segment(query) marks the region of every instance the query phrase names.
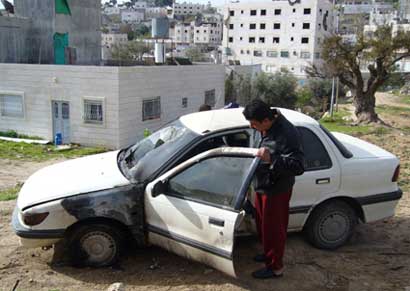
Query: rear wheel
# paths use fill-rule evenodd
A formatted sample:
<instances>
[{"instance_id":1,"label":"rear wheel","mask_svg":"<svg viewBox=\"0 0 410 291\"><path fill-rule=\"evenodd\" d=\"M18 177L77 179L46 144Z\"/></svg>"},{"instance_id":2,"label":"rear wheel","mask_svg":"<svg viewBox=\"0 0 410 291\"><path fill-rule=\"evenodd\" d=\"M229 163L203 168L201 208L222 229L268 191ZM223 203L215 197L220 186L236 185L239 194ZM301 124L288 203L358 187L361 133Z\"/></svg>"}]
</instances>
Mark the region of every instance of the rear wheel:
<instances>
[{"instance_id":1,"label":"rear wheel","mask_svg":"<svg viewBox=\"0 0 410 291\"><path fill-rule=\"evenodd\" d=\"M355 211L350 205L343 201L336 201L336 200L317 206L309 218L305 228L305 232L310 243L321 249L335 249L341 246L347 242L351 236L358 221L357 215Z\"/></svg>"},{"instance_id":2,"label":"rear wheel","mask_svg":"<svg viewBox=\"0 0 410 291\"><path fill-rule=\"evenodd\" d=\"M73 261L76 265L80 265L96 267L102 267L114 264L119 258L123 244L123 240L120 233L112 225L98 224L92 224L88 225L84 225L77 228L72 235L70 242L70 251Z\"/></svg>"}]
</instances>

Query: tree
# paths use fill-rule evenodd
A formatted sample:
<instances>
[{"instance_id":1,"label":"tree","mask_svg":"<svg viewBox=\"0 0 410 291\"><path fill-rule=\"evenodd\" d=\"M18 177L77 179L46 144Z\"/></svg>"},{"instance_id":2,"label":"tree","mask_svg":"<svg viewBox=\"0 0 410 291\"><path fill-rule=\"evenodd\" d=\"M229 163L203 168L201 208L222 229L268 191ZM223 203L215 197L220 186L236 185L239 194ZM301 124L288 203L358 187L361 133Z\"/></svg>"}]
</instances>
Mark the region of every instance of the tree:
<instances>
[{"instance_id":1,"label":"tree","mask_svg":"<svg viewBox=\"0 0 410 291\"><path fill-rule=\"evenodd\" d=\"M150 49L145 43L137 41L132 41L124 45L114 45L112 49L112 59L118 61L121 66L124 62L137 61L141 61L144 53L149 53Z\"/></svg>"},{"instance_id":2,"label":"tree","mask_svg":"<svg viewBox=\"0 0 410 291\"><path fill-rule=\"evenodd\" d=\"M236 95L234 83L234 75L233 70L225 79L225 103L227 104L230 102L236 101Z\"/></svg>"},{"instance_id":3,"label":"tree","mask_svg":"<svg viewBox=\"0 0 410 291\"><path fill-rule=\"evenodd\" d=\"M389 78L396 69L396 64L401 60L410 56L410 31L406 32L400 30L393 34L392 31L392 26L384 25L377 28L373 34L365 35L361 32L357 33L355 42L349 42L344 40L341 36L335 35L325 38L322 47L322 57L324 61L322 66L313 65L306 68L308 75L328 78L333 76L339 78L340 82L351 90L354 96L353 101L355 108L355 112L358 122L367 123L381 121L375 111L375 93Z\"/></svg>"},{"instance_id":4,"label":"tree","mask_svg":"<svg viewBox=\"0 0 410 291\"><path fill-rule=\"evenodd\" d=\"M203 59L203 55L200 49L201 48L195 47L190 47L185 50L185 54L187 58L188 58L193 62L197 61L201 61Z\"/></svg>"},{"instance_id":5,"label":"tree","mask_svg":"<svg viewBox=\"0 0 410 291\"><path fill-rule=\"evenodd\" d=\"M172 6L173 2L173 0L156 0L154 1L155 5L155 6L164 7L168 6Z\"/></svg>"},{"instance_id":6,"label":"tree","mask_svg":"<svg viewBox=\"0 0 410 291\"><path fill-rule=\"evenodd\" d=\"M253 85L254 89L254 93L252 95L262 99L270 105L272 106L279 107L294 109L296 104L297 98L296 90L297 86L297 80L295 76L287 70L282 70L273 74L269 74L263 73L259 74L255 80Z\"/></svg>"}]
</instances>

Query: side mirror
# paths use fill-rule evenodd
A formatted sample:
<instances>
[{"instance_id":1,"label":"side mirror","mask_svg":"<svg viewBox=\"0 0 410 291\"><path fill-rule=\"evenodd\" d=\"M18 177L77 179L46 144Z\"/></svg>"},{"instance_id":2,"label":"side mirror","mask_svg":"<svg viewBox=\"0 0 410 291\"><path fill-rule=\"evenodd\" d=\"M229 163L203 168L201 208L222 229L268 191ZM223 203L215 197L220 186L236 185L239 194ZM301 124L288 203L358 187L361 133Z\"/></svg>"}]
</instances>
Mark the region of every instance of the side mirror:
<instances>
[{"instance_id":1,"label":"side mirror","mask_svg":"<svg viewBox=\"0 0 410 291\"><path fill-rule=\"evenodd\" d=\"M155 198L161 194L165 193L168 187L168 181L158 181L154 186L152 190L151 196Z\"/></svg>"}]
</instances>

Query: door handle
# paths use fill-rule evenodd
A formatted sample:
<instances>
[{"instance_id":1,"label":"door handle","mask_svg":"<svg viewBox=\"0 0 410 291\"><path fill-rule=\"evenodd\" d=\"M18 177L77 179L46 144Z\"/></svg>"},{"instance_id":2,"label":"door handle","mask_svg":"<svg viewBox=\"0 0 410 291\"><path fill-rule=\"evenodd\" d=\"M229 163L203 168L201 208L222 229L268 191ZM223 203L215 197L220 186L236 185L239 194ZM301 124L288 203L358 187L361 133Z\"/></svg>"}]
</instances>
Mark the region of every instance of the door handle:
<instances>
[{"instance_id":1,"label":"door handle","mask_svg":"<svg viewBox=\"0 0 410 291\"><path fill-rule=\"evenodd\" d=\"M330 178L323 178L319 179L316 179L316 184L320 185L321 184L329 184L330 182Z\"/></svg>"},{"instance_id":2,"label":"door handle","mask_svg":"<svg viewBox=\"0 0 410 291\"><path fill-rule=\"evenodd\" d=\"M224 227L225 223L225 221L223 220L211 217L210 216L208 221L210 225L211 224L221 227Z\"/></svg>"}]
</instances>

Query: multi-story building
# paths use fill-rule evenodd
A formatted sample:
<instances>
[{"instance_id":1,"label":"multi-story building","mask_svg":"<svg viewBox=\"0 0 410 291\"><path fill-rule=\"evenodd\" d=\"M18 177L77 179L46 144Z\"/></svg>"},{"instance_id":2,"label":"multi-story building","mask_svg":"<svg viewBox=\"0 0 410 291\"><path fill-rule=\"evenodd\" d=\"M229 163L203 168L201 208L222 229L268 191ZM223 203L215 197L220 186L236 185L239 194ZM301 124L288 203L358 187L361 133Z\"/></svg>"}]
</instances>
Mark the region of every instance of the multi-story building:
<instances>
[{"instance_id":1,"label":"multi-story building","mask_svg":"<svg viewBox=\"0 0 410 291\"><path fill-rule=\"evenodd\" d=\"M193 39L195 44L211 46L217 46L221 44L222 38L222 32L223 28L222 21L220 22L203 22L199 25L195 25L194 30L194 37Z\"/></svg>"},{"instance_id":2,"label":"multi-story building","mask_svg":"<svg viewBox=\"0 0 410 291\"><path fill-rule=\"evenodd\" d=\"M109 60L113 57L111 53L114 46L118 46L125 45L128 41L127 34L118 34L108 33L106 34L102 34L102 44L101 42L102 50L102 59L105 60Z\"/></svg>"},{"instance_id":3,"label":"multi-story building","mask_svg":"<svg viewBox=\"0 0 410 291\"><path fill-rule=\"evenodd\" d=\"M110 15L119 15L121 13L121 9L118 7L112 7L106 6L108 7L104 7L103 14Z\"/></svg>"},{"instance_id":4,"label":"multi-story building","mask_svg":"<svg viewBox=\"0 0 410 291\"><path fill-rule=\"evenodd\" d=\"M225 6L224 21L224 32L223 47L225 62L239 62L244 65L261 64L264 72L275 72L284 67L299 77L305 77L304 68L308 65L320 61L320 45L324 38L333 31L333 1L323 0L287 1L287 0L263 1L253 1L230 3Z\"/></svg>"},{"instance_id":5,"label":"multi-story building","mask_svg":"<svg viewBox=\"0 0 410 291\"><path fill-rule=\"evenodd\" d=\"M145 12L144 9L137 9L135 10L122 10L121 13L121 21L124 23L139 23L143 21L144 21L145 16Z\"/></svg>"},{"instance_id":6,"label":"multi-story building","mask_svg":"<svg viewBox=\"0 0 410 291\"><path fill-rule=\"evenodd\" d=\"M148 7L147 2L137 1L139 2L135 2L133 6L134 9L146 9Z\"/></svg>"},{"instance_id":7,"label":"multi-story building","mask_svg":"<svg viewBox=\"0 0 410 291\"><path fill-rule=\"evenodd\" d=\"M163 7L147 7L145 10L145 17L146 19L150 19L154 18L167 16L167 9Z\"/></svg>"},{"instance_id":8,"label":"multi-story building","mask_svg":"<svg viewBox=\"0 0 410 291\"><path fill-rule=\"evenodd\" d=\"M200 4L183 2L184 3L178 3L174 2L173 5L173 15L176 16L182 16L195 15L199 13L201 13L209 6Z\"/></svg>"},{"instance_id":9,"label":"multi-story building","mask_svg":"<svg viewBox=\"0 0 410 291\"><path fill-rule=\"evenodd\" d=\"M169 34L171 39L177 44L189 44L193 43L194 39L194 22L185 23L183 22L177 22L179 23L175 23L171 24L170 28L170 32Z\"/></svg>"}]
</instances>

